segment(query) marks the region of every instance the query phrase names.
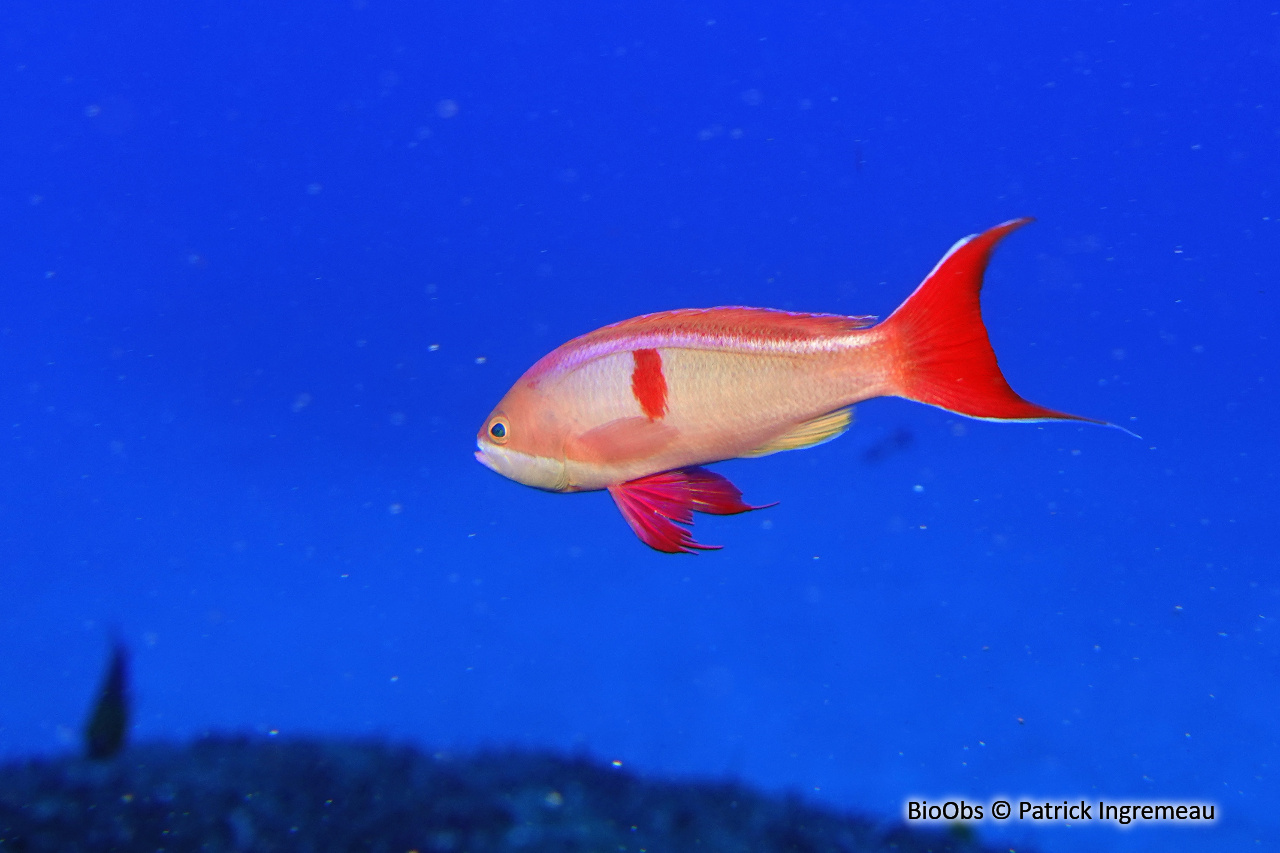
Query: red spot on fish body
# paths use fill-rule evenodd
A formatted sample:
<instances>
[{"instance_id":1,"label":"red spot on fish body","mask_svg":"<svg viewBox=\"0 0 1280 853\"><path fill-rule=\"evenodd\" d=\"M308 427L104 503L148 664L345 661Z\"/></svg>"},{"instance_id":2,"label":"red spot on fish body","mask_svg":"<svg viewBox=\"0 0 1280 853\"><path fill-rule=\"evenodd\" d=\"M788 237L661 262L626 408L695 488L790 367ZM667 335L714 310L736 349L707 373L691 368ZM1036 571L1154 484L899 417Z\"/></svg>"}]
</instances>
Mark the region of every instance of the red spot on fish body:
<instances>
[{"instance_id":1,"label":"red spot on fish body","mask_svg":"<svg viewBox=\"0 0 1280 853\"><path fill-rule=\"evenodd\" d=\"M633 350L634 365L631 386L633 395L639 403L644 414L651 421L661 418L667 411L667 385L662 369L662 359L658 351L652 348Z\"/></svg>"}]
</instances>

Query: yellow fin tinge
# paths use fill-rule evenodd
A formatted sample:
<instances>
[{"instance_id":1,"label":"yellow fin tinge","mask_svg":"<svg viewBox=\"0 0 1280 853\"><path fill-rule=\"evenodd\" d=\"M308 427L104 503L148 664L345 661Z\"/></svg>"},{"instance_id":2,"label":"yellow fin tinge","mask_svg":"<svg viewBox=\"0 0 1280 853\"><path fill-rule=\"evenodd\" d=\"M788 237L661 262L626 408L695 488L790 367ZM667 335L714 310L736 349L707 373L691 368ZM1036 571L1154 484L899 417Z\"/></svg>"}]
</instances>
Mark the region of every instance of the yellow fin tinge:
<instances>
[{"instance_id":1,"label":"yellow fin tinge","mask_svg":"<svg viewBox=\"0 0 1280 853\"><path fill-rule=\"evenodd\" d=\"M753 458L784 451L807 448L829 441L839 436L851 426L853 419L852 407L845 407L801 423L786 433L755 449L744 454L743 457Z\"/></svg>"}]
</instances>

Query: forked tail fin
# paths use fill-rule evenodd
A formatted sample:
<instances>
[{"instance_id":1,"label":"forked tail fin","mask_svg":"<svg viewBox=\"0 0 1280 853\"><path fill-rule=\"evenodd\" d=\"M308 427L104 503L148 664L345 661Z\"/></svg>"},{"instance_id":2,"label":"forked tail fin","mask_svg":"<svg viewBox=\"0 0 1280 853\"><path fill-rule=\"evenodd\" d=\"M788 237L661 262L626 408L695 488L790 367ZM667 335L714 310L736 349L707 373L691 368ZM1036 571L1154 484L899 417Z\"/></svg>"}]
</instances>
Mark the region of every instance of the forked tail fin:
<instances>
[{"instance_id":1,"label":"forked tail fin","mask_svg":"<svg viewBox=\"0 0 1280 853\"><path fill-rule=\"evenodd\" d=\"M1001 372L980 313L979 295L988 261L998 241L1033 220L1026 218L1012 220L956 243L910 297L881 325L889 344L899 359L893 375L896 395L978 419L1030 421L1064 419L1106 423L1045 408L1023 399L1010 387Z\"/></svg>"}]
</instances>

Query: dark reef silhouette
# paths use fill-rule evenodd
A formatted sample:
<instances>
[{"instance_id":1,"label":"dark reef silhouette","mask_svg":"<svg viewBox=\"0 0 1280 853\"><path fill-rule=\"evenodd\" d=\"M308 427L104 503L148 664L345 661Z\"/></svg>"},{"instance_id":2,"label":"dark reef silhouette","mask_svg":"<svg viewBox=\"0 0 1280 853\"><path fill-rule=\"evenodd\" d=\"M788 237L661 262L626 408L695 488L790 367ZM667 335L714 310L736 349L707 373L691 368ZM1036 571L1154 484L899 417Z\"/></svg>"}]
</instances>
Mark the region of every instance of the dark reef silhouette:
<instances>
[{"instance_id":1,"label":"dark reef silhouette","mask_svg":"<svg viewBox=\"0 0 1280 853\"><path fill-rule=\"evenodd\" d=\"M738 784L647 780L602 761L524 752L489 752L459 758L381 742L217 737L182 746L154 744L135 745L108 762L69 756L0 765L0 851L105 851L311 851L383 851L387 853L591 851L716 851L820 853L987 851L966 830L923 832L822 809L794 797L765 796Z\"/></svg>"}]
</instances>

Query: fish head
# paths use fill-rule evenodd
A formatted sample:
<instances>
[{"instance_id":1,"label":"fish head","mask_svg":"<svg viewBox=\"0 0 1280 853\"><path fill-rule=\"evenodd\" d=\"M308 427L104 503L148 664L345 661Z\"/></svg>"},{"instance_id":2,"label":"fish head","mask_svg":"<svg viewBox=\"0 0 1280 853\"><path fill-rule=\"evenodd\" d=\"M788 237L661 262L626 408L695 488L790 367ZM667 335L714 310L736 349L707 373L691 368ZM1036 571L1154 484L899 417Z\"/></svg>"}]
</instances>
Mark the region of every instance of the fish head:
<instances>
[{"instance_id":1,"label":"fish head","mask_svg":"<svg viewBox=\"0 0 1280 853\"><path fill-rule=\"evenodd\" d=\"M564 491L570 488L564 449L570 426L534 389L518 385L509 392L488 417L478 432L475 459L497 473L525 485L550 491Z\"/></svg>"}]
</instances>

